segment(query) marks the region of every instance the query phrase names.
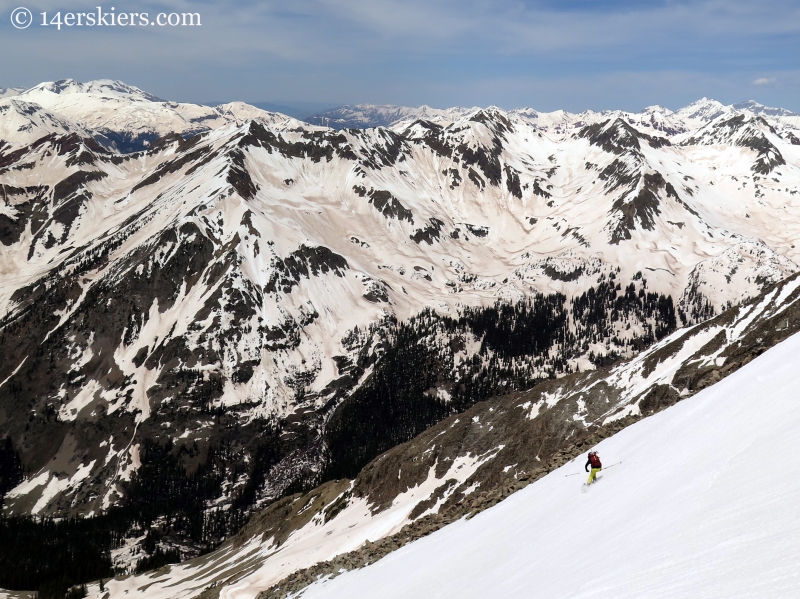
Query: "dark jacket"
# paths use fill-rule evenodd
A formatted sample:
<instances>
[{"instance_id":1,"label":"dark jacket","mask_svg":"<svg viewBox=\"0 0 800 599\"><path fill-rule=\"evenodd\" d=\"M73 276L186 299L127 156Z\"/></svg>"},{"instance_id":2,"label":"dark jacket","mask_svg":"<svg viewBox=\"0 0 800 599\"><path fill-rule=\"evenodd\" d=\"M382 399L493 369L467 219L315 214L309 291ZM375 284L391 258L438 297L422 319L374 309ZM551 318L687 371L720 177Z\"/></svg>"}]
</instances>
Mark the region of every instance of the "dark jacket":
<instances>
[{"instance_id":1,"label":"dark jacket","mask_svg":"<svg viewBox=\"0 0 800 599\"><path fill-rule=\"evenodd\" d=\"M591 459L587 457L587 461L585 465L585 472L589 472L591 464ZM597 460L597 464L598 462L597 468L603 468L598 455Z\"/></svg>"}]
</instances>

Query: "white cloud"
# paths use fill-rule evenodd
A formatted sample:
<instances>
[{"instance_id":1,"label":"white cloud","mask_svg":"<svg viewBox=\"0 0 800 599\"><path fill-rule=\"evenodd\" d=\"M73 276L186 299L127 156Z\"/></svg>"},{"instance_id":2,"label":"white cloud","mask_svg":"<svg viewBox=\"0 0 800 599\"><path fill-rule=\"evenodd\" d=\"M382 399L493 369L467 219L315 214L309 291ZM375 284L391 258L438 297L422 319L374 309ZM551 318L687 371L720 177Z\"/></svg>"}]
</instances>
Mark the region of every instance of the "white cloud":
<instances>
[{"instance_id":1,"label":"white cloud","mask_svg":"<svg viewBox=\"0 0 800 599\"><path fill-rule=\"evenodd\" d=\"M777 81L776 80L775 78L768 78L763 77L755 79L753 82L752 81L753 85L768 85L773 84Z\"/></svg>"}]
</instances>

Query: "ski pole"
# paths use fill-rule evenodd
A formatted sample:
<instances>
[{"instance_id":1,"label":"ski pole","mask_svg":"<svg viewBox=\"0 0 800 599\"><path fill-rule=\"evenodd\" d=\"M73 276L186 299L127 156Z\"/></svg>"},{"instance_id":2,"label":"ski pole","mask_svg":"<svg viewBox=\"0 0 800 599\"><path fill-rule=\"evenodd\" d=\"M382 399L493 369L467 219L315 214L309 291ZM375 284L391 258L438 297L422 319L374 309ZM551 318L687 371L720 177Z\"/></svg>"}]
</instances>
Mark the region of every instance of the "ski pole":
<instances>
[{"instance_id":1,"label":"ski pole","mask_svg":"<svg viewBox=\"0 0 800 599\"><path fill-rule=\"evenodd\" d=\"M622 463L622 461L615 463L605 467L601 468L601 470L605 470L614 466L618 465ZM565 475L565 477L575 476L576 475L584 474L586 473L576 472L578 473L574 473Z\"/></svg>"}]
</instances>

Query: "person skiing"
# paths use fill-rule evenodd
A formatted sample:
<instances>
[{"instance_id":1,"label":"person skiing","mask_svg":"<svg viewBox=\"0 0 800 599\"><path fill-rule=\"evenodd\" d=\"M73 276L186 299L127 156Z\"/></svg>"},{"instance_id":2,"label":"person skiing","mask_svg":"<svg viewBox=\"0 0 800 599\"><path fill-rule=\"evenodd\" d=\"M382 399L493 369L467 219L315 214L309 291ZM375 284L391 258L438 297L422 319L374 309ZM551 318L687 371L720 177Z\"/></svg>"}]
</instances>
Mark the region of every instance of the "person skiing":
<instances>
[{"instance_id":1,"label":"person skiing","mask_svg":"<svg viewBox=\"0 0 800 599\"><path fill-rule=\"evenodd\" d=\"M586 484L588 485L595 481L596 476L602 468L602 464L598 455L596 451L589 452L587 461L585 465L585 469L588 473L591 467L590 475Z\"/></svg>"}]
</instances>

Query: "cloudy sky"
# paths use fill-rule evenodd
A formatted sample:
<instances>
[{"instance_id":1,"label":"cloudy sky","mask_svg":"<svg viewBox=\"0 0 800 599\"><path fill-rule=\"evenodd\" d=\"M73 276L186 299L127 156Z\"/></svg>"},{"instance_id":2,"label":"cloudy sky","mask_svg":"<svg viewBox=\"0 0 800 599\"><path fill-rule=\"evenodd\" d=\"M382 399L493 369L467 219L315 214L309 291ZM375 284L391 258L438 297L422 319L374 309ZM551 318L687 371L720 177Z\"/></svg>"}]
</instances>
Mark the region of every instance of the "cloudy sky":
<instances>
[{"instance_id":1,"label":"cloudy sky","mask_svg":"<svg viewBox=\"0 0 800 599\"><path fill-rule=\"evenodd\" d=\"M779 0L647 1L610 0L544 1L508 0L314 0L221 2L177 0L160 2L112 0L101 4L98 0L0 0L0 87L31 86L42 81L71 78L83 81L101 78L120 79L164 98L207 103L240 100L252 102L387 103L407 105L533 107L540 110L637 109L659 103L674 109L706 95L729 104L747 99L800 111L800 2ZM104 11L148 13L151 20L159 13L197 12L201 17L202 27L43 27L41 13L96 12L99 3ZM33 24L19 31L11 25L12 11L23 5L32 11Z\"/></svg>"}]
</instances>

